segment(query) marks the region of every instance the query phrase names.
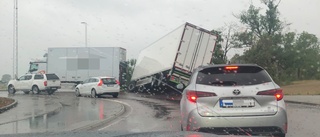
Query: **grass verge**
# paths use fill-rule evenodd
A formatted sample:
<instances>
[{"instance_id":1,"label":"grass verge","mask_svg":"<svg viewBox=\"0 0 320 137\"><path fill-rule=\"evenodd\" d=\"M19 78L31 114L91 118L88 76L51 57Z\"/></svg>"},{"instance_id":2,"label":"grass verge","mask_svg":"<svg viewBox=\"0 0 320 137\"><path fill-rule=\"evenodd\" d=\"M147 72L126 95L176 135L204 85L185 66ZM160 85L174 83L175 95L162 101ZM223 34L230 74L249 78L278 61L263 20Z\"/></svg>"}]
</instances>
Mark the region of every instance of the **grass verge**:
<instances>
[{"instance_id":1,"label":"grass verge","mask_svg":"<svg viewBox=\"0 0 320 137\"><path fill-rule=\"evenodd\" d=\"M302 81L296 81L291 83L293 84L284 86L280 87L283 89L285 95L320 95L320 81L318 80L306 80Z\"/></svg>"}]
</instances>

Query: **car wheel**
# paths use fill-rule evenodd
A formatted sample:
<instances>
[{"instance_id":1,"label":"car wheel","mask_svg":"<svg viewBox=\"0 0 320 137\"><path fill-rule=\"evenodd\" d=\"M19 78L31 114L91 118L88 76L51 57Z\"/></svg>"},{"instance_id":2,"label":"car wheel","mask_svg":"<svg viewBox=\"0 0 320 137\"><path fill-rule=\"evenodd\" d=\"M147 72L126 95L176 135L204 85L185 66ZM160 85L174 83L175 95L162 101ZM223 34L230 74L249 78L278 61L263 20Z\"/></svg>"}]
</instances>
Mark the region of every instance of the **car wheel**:
<instances>
[{"instance_id":1,"label":"car wheel","mask_svg":"<svg viewBox=\"0 0 320 137\"><path fill-rule=\"evenodd\" d=\"M78 88L76 88L75 93L76 97L80 97L81 96L80 92Z\"/></svg>"},{"instance_id":2,"label":"car wheel","mask_svg":"<svg viewBox=\"0 0 320 137\"><path fill-rule=\"evenodd\" d=\"M9 85L8 88L8 93L11 94L15 94L16 91L13 85Z\"/></svg>"},{"instance_id":3,"label":"car wheel","mask_svg":"<svg viewBox=\"0 0 320 137\"><path fill-rule=\"evenodd\" d=\"M114 93L112 96L114 97L112 98L117 98L118 97L118 93Z\"/></svg>"},{"instance_id":4,"label":"car wheel","mask_svg":"<svg viewBox=\"0 0 320 137\"><path fill-rule=\"evenodd\" d=\"M38 94L40 93L39 88L37 86L33 86L32 88L32 92Z\"/></svg>"},{"instance_id":5,"label":"car wheel","mask_svg":"<svg viewBox=\"0 0 320 137\"><path fill-rule=\"evenodd\" d=\"M97 97L96 92L95 88L94 90L93 88L91 91L91 96L92 98L96 98Z\"/></svg>"},{"instance_id":6,"label":"car wheel","mask_svg":"<svg viewBox=\"0 0 320 137\"><path fill-rule=\"evenodd\" d=\"M29 94L31 92L29 91L22 91L26 94Z\"/></svg>"}]
</instances>

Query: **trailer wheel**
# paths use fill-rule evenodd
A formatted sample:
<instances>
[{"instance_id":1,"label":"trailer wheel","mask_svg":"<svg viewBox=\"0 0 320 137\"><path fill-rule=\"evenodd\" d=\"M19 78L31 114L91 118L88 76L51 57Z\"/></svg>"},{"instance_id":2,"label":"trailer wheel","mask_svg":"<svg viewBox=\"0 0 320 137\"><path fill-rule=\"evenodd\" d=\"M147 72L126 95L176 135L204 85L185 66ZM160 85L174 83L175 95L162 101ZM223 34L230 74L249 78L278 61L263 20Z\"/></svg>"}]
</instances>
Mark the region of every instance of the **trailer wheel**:
<instances>
[{"instance_id":1,"label":"trailer wheel","mask_svg":"<svg viewBox=\"0 0 320 137\"><path fill-rule=\"evenodd\" d=\"M128 85L128 89L130 92L134 92L136 88L136 83L137 82L133 81L129 83L131 84Z\"/></svg>"}]
</instances>

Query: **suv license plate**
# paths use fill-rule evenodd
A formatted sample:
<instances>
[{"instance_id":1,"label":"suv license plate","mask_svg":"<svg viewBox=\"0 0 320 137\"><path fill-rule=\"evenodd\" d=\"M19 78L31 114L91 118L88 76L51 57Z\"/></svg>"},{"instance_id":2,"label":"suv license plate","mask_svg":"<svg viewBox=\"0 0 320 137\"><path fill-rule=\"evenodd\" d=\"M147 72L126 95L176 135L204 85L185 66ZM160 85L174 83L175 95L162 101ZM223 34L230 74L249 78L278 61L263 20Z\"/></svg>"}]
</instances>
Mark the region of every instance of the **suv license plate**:
<instances>
[{"instance_id":1,"label":"suv license plate","mask_svg":"<svg viewBox=\"0 0 320 137\"><path fill-rule=\"evenodd\" d=\"M220 103L220 107L223 108L237 108L250 107L254 107L255 105L255 101L252 99L222 99L218 102Z\"/></svg>"}]
</instances>

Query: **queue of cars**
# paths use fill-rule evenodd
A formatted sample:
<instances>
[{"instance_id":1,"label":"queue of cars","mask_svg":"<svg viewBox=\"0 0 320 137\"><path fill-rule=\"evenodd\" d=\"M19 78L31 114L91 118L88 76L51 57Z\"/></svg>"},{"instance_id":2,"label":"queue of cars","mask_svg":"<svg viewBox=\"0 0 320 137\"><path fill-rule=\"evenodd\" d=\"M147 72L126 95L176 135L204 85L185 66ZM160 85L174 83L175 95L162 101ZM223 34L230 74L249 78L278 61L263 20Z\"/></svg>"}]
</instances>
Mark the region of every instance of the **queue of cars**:
<instances>
[{"instance_id":1,"label":"queue of cars","mask_svg":"<svg viewBox=\"0 0 320 137\"><path fill-rule=\"evenodd\" d=\"M181 131L188 131L211 132L217 134L242 133L248 135L272 135L284 137L286 135L288 126L286 109L282 90L272 79L265 69L257 65L247 64L230 65L226 64L220 65L207 65L196 68L192 74L187 87L182 84L177 85L178 89L183 90L180 102L181 122ZM35 93L39 93L45 91L51 94L62 86L58 77L54 74L26 74L18 79L10 81L8 85L8 91L11 95L20 90L27 94L31 91ZM95 98L104 95L111 95L115 98L119 97L120 83L113 77L91 77L78 84L75 89L75 94L77 97L86 95Z\"/></svg>"},{"instance_id":2,"label":"queue of cars","mask_svg":"<svg viewBox=\"0 0 320 137\"><path fill-rule=\"evenodd\" d=\"M15 94L17 90L18 91L22 91L26 94L29 94L31 92L38 94L41 92L46 92L50 95L54 93L56 91L61 88L61 82L59 78L56 74L44 74L40 73L38 74L26 74L17 79L9 81L8 86L8 93L11 94ZM101 95L111 95L115 98L117 98L119 94L120 88L120 83L113 77L94 77L87 79L76 86L75 91L76 96L78 97L82 95L89 95L92 97L98 97Z\"/></svg>"}]
</instances>

